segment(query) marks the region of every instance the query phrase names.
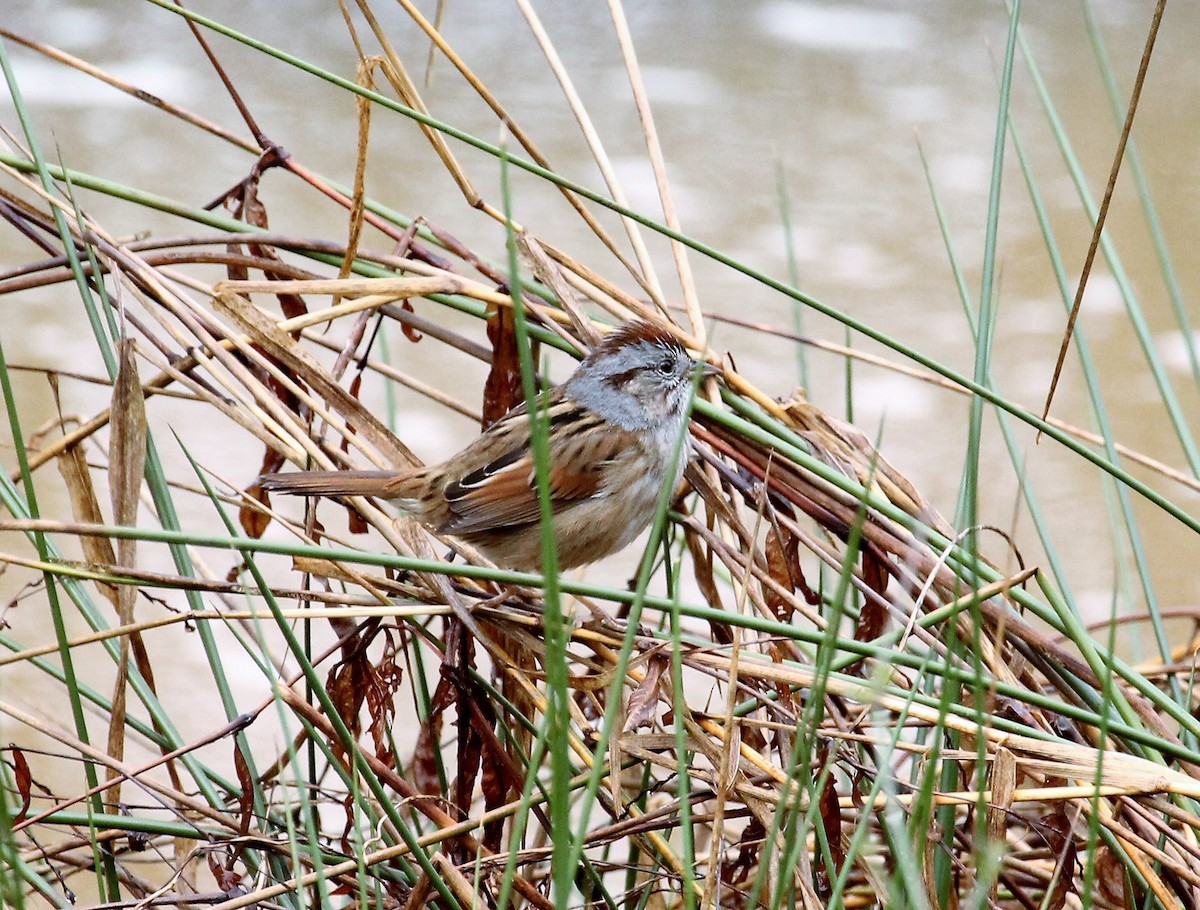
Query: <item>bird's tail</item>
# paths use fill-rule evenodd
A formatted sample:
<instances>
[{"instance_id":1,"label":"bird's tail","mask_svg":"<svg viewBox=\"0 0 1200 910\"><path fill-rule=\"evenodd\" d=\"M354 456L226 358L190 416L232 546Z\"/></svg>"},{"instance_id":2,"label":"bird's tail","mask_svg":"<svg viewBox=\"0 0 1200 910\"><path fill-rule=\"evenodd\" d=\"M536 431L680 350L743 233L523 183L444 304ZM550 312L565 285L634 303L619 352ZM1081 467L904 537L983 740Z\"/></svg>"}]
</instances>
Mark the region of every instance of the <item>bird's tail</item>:
<instances>
[{"instance_id":1,"label":"bird's tail","mask_svg":"<svg viewBox=\"0 0 1200 910\"><path fill-rule=\"evenodd\" d=\"M283 473L268 473L260 476L259 481L264 490L302 496L369 496L387 499L404 498L415 472L347 470L343 471L307 471Z\"/></svg>"}]
</instances>

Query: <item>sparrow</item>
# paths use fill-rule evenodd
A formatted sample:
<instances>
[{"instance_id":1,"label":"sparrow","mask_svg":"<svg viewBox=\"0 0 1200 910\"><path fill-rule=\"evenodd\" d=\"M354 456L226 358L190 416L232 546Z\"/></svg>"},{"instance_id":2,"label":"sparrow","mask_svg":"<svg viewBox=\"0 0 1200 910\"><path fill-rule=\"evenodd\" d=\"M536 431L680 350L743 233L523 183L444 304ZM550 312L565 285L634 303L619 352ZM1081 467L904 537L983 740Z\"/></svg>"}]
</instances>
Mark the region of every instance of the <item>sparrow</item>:
<instances>
[{"instance_id":1,"label":"sparrow","mask_svg":"<svg viewBox=\"0 0 1200 910\"><path fill-rule=\"evenodd\" d=\"M662 490L677 488L687 460L688 444L683 439L695 379L720 373L718 368L693 359L672 335L649 321L634 321L608 333L565 382L540 394L535 405L548 437L548 481L559 567L566 569L594 562L627 546L653 519ZM263 474L259 481L266 490L306 496L366 496L389 500L434 532L467 541L500 567L539 572L542 564L541 517L531 439L532 418L525 402L504 415L461 451L440 464L407 470L375 471L316 471Z\"/></svg>"}]
</instances>

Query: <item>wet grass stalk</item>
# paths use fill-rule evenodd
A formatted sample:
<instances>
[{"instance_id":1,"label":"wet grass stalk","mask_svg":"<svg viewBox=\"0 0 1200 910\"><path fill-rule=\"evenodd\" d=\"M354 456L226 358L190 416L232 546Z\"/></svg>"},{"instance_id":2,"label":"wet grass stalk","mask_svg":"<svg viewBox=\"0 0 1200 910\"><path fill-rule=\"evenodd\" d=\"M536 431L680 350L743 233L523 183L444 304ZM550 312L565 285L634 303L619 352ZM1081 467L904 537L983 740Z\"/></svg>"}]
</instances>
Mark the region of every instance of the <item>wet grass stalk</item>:
<instances>
[{"instance_id":1,"label":"wet grass stalk","mask_svg":"<svg viewBox=\"0 0 1200 910\"><path fill-rule=\"evenodd\" d=\"M570 829L570 782L572 770L566 745L569 727L568 659L566 625L558 583L558 560L550 486L548 418L537 396L537 371L531 355L529 328L520 281L512 284L512 310L523 398L530 412L530 444L535 466L534 480L539 501L542 564L545 581L543 607L546 653L545 657L547 711L544 732L551 769L550 807L552 856L553 899L558 910L565 910L569 904L578 858L574 863ZM519 269L507 149L501 145L501 185L506 225L509 275L519 275Z\"/></svg>"}]
</instances>

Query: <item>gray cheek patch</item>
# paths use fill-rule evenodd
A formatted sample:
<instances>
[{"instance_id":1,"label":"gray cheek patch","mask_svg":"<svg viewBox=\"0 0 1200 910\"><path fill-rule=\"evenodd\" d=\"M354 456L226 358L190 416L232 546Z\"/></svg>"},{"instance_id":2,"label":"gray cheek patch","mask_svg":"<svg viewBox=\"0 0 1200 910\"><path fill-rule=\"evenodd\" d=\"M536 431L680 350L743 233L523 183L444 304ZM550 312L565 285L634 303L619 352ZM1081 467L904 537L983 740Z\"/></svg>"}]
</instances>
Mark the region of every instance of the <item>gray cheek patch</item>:
<instances>
[{"instance_id":1,"label":"gray cheek patch","mask_svg":"<svg viewBox=\"0 0 1200 910\"><path fill-rule=\"evenodd\" d=\"M574 401L606 420L628 430L644 429L650 425L645 409L631 393L616 388L602 376L575 377L568 381L565 391Z\"/></svg>"}]
</instances>

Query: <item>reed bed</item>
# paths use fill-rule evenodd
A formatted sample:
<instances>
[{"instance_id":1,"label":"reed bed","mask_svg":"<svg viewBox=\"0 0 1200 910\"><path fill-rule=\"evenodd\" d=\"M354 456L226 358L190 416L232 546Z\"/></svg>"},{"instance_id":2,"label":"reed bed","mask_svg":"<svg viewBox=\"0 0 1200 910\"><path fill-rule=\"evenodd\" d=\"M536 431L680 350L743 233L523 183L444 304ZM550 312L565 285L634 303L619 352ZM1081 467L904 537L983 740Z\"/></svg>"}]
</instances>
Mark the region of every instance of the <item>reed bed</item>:
<instances>
[{"instance_id":1,"label":"reed bed","mask_svg":"<svg viewBox=\"0 0 1200 910\"><path fill-rule=\"evenodd\" d=\"M1132 668L1089 631L1042 567L988 561L980 544L984 520L952 528L861 432L793 391L757 388L707 342L712 325L687 264L699 252L744 268L682 235L666 190L662 225L560 176L428 19L401 0L447 69L491 106L507 137L496 146L436 121L366 0L359 0L354 41L367 47L358 82L341 83L362 102L359 180L343 191L273 144L245 111L256 164L209 209L190 208L55 166L27 136L0 151L0 214L45 255L0 276L0 297L49 286L82 303L107 375L44 369L51 386L89 380L111 389L111 404L94 414L28 427L0 347L0 371L15 448L2 481L7 574L22 584L0 627L0 678L39 678L53 695L31 704L18 686L0 686L0 710L25 743L1 750L0 893L6 906L147 906L598 907L1188 907L1200 904L1200 752L1188 641L1163 661ZM395 383L444 410L492 421L522 399L522 370L543 385L620 322L650 318L723 370L695 398L685 489L667 497L630 584L506 572L372 500L311 505L273 500L252 480L260 470L417 465L400 415L378 408L378 390ZM371 202L363 191L371 112L403 115L429 139L471 206L505 226L506 248L470 249L449 231L460 212L410 220ZM1196 523L1152 482L1129 477L1096 436L1040 419L975 381L904 351L910 369L1029 423L1197 530ZM612 257L588 263L508 216L512 173L552 182ZM274 232L257 188L268 169L279 168L346 207L330 237ZM178 216L179 233L150 240L116 236L73 201L83 187ZM166 399L256 454L240 477L216 476L161 417ZM418 345L488 366L483 389L450 388L404 369L397 349ZM496 200L478 194L447 137L493 152L504 188ZM624 17L613 7L652 161L663 166ZM678 293L666 290L646 249L654 234L667 237L677 266ZM527 5L520 4L569 98L569 77ZM69 514L40 511L37 490L66 489ZM162 691L181 665L192 667L183 701ZM823 307L794 288L756 276L805 306ZM172 6L204 36L217 25ZM218 719L196 731L191 712Z\"/></svg>"}]
</instances>

